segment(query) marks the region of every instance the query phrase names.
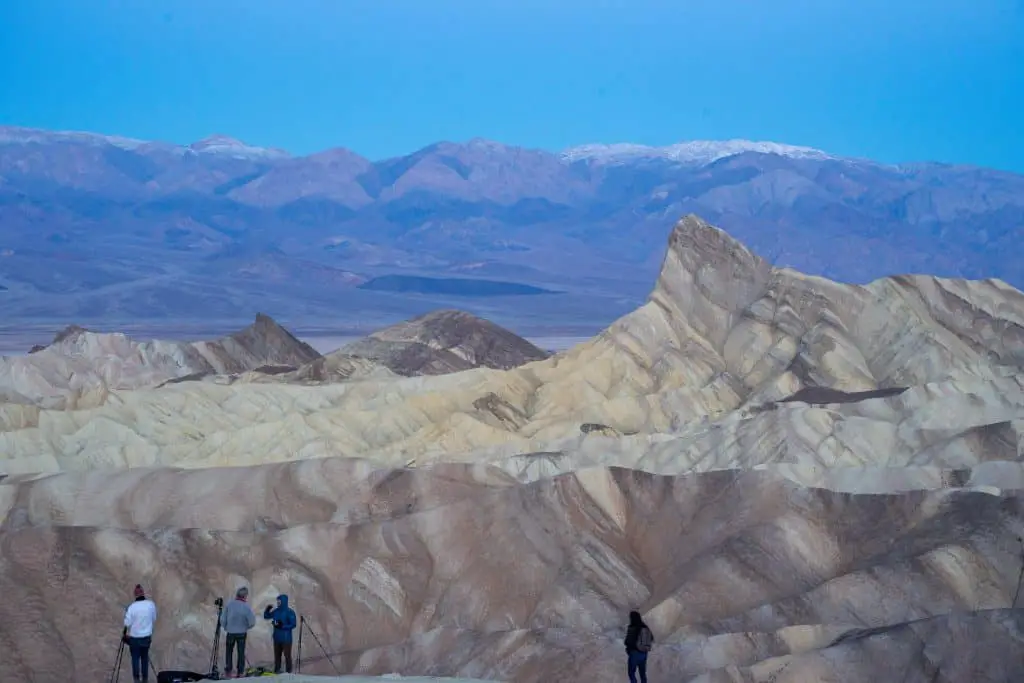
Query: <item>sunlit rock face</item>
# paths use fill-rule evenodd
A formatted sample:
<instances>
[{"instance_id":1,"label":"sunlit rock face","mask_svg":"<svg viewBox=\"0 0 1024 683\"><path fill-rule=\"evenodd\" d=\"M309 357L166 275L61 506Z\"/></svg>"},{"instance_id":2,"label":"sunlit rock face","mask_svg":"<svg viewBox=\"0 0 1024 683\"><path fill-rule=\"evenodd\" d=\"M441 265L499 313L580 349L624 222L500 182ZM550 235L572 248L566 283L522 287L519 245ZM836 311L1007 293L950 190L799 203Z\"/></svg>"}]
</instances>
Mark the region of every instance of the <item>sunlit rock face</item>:
<instances>
[{"instance_id":1,"label":"sunlit rock face","mask_svg":"<svg viewBox=\"0 0 1024 683\"><path fill-rule=\"evenodd\" d=\"M0 587L9 598L0 605L0 668L17 681L95 680L109 675L131 586L143 582L161 610L153 647L157 667L202 670L208 663L216 613L211 601L245 583L257 612L284 591L332 656L329 662L308 635L303 642L303 672L450 676L505 681L623 681L623 630L629 609L639 609L657 637L649 667L652 681L1007 681L1024 668L1024 616L1012 609L1023 560L1024 295L999 281L967 282L908 275L854 287L778 269L696 216L685 218L673 231L661 276L648 302L592 340L563 353L509 369L483 368L406 378L375 360L349 354L334 378L275 380L251 367L233 377L120 388L92 406L0 403L0 510ZM269 628L261 622L250 637L249 658L262 664L271 659Z\"/></svg>"}]
</instances>

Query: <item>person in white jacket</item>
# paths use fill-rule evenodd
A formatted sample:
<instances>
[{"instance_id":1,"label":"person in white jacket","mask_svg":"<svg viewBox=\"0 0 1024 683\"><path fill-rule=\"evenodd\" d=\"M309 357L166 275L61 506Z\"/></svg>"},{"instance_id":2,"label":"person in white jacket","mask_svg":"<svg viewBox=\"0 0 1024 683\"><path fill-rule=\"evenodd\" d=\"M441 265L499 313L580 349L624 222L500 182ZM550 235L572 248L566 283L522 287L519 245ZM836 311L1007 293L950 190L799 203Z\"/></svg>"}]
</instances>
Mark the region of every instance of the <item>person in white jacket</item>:
<instances>
[{"instance_id":1,"label":"person in white jacket","mask_svg":"<svg viewBox=\"0 0 1024 683\"><path fill-rule=\"evenodd\" d=\"M141 584L136 584L134 591L135 601L126 609L124 621L123 641L128 645L131 655L133 683L148 683L148 675L150 667L149 658L149 652L155 622L157 614L155 603L146 597Z\"/></svg>"}]
</instances>

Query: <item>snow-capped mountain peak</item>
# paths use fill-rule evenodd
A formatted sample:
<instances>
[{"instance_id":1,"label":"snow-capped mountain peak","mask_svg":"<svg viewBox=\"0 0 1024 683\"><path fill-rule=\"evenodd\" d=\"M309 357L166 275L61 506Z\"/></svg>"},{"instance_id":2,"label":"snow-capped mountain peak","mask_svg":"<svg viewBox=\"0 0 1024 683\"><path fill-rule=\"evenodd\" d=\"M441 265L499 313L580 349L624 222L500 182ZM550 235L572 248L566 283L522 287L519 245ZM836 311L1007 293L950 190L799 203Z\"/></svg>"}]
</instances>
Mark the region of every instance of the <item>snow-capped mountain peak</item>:
<instances>
[{"instance_id":1,"label":"snow-capped mountain peak","mask_svg":"<svg viewBox=\"0 0 1024 683\"><path fill-rule=\"evenodd\" d=\"M219 134L215 134L193 143L187 147L192 151L198 153L208 153L217 154L239 158L282 158L290 156L286 151L274 148L265 148L253 146L231 137Z\"/></svg>"},{"instance_id":2,"label":"snow-capped mountain peak","mask_svg":"<svg viewBox=\"0 0 1024 683\"><path fill-rule=\"evenodd\" d=\"M747 152L774 154L795 158L811 158L826 159L835 157L823 151L808 147L789 145L774 142L733 139L722 141L691 141L660 147L628 143L582 145L564 150L560 156L567 162L582 160L589 160L601 163L619 163L646 158L658 158L683 163L709 163L719 159Z\"/></svg>"},{"instance_id":3,"label":"snow-capped mountain peak","mask_svg":"<svg viewBox=\"0 0 1024 683\"><path fill-rule=\"evenodd\" d=\"M139 140L126 137L74 131L52 131L13 126L0 126L0 145L54 144L59 143L92 146L101 146L108 145L127 150L138 150L160 148L174 154L213 154L245 159L262 158L286 158L290 156L288 152L274 148L263 148L249 145L236 139L222 135L213 135L184 147L168 143Z\"/></svg>"},{"instance_id":4,"label":"snow-capped mountain peak","mask_svg":"<svg viewBox=\"0 0 1024 683\"><path fill-rule=\"evenodd\" d=\"M0 144L50 144L60 142L67 142L88 145L110 145L124 149L134 149L149 143L145 141L119 136L104 135L95 133L72 131L52 131L13 126L0 126Z\"/></svg>"}]
</instances>

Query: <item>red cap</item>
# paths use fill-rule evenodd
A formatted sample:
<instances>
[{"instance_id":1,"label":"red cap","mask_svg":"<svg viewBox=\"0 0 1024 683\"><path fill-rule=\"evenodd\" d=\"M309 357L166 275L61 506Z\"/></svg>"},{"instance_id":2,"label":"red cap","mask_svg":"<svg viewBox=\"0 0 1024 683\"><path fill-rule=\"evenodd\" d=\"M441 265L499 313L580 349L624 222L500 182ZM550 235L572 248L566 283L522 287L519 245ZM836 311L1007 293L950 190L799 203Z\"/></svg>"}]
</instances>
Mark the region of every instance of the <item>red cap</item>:
<instances>
[{"instance_id":1,"label":"red cap","mask_svg":"<svg viewBox=\"0 0 1024 683\"><path fill-rule=\"evenodd\" d=\"M136 584L134 589L134 593L135 597L143 597L144 595L144 591L141 585L142 584Z\"/></svg>"}]
</instances>

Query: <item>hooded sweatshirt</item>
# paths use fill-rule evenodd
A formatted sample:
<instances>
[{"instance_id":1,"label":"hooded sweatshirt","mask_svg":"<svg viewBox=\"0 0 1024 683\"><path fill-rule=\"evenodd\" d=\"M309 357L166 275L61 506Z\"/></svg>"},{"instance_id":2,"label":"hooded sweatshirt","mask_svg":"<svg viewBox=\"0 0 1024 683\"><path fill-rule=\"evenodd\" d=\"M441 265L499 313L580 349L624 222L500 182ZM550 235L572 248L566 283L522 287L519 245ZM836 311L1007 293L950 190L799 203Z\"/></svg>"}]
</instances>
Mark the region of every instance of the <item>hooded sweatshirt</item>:
<instances>
[{"instance_id":1,"label":"hooded sweatshirt","mask_svg":"<svg viewBox=\"0 0 1024 683\"><path fill-rule=\"evenodd\" d=\"M256 622L255 614L247 602L237 597L225 605L221 617L221 625L226 633L235 635L244 634L255 626Z\"/></svg>"},{"instance_id":2,"label":"hooded sweatshirt","mask_svg":"<svg viewBox=\"0 0 1024 683\"><path fill-rule=\"evenodd\" d=\"M649 643L653 643L653 637L648 626L642 620L637 624L630 624L627 628L626 636L624 642L627 653L637 652L641 652L638 646L642 631L646 631L650 639Z\"/></svg>"},{"instance_id":3,"label":"hooded sweatshirt","mask_svg":"<svg viewBox=\"0 0 1024 683\"><path fill-rule=\"evenodd\" d=\"M292 643L292 632L297 624L296 616L294 610L288 607L288 595L282 594L278 598L281 602L281 606L276 608L267 605L263 615L264 619L272 621L274 625L273 636L273 641L277 643Z\"/></svg>"}]
</instances>

